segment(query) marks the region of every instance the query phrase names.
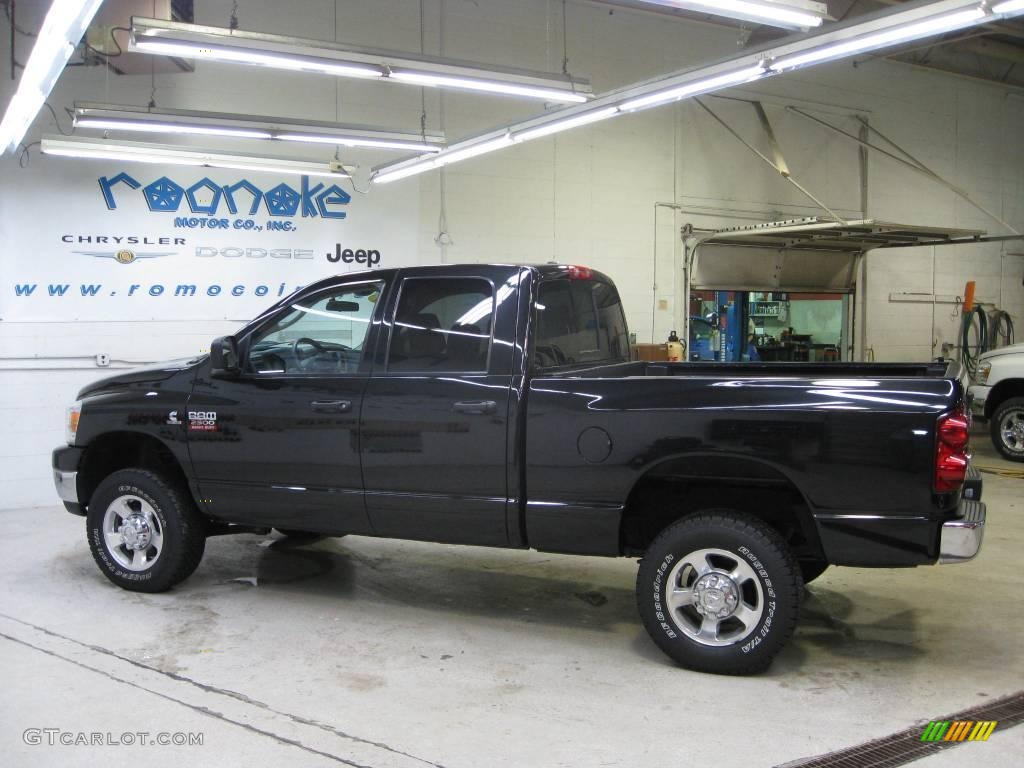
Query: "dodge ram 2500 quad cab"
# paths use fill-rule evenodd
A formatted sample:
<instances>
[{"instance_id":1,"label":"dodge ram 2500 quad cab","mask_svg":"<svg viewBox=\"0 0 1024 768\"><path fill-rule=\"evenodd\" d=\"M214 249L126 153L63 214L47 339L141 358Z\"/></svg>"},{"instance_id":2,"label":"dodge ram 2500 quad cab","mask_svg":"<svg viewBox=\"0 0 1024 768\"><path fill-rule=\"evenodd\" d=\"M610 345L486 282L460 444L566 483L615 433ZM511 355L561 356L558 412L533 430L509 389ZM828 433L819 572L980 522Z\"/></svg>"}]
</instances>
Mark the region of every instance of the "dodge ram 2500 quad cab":
<instances>
[{"instance_id":1,"label":"dodge ram 2500 quad cab","mask_svg":"<svg viewBox=\"0 0 1024 768\"><path fill-rule=\"evenodd\" d=\"M575 266L447 265L367 271L324 279L286 297L232 336L215 339L208 356L127 372L85 386L69 413L67 445L52 454L55 483L68 511L85 516L88 542L101 572L124 589L159 593L186 579L198 567L208 536L232 532L348 534L640 559L636 593L642 623L660 648L684 667L718 673L750 673L766 668L794 630L805 584L829 566L903 567L970 560L980 548L985 518L979 475L970 473L966 403L956 372L935 364L767 364L631 362L625 317L615 285L602 273Z\"/></svg>"}]
</instances>

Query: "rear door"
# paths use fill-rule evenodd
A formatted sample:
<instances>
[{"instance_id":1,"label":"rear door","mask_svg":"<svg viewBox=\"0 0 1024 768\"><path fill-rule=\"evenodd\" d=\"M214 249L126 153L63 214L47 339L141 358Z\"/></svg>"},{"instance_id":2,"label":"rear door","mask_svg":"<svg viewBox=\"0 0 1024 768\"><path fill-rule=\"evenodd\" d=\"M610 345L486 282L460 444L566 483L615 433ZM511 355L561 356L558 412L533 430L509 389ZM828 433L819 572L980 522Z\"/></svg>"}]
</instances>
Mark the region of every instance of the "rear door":
<instances>
[{"instance_id":1,"label":"rear door","mask_svg":"<svg viewBox=\"0 0 1024 768\"><path fill-rule=\"evenodd\" d=\"M368 514L375 533L383 536L499 546L507 545L506 508L509 493L506 475L510 393L517 314L518 268L471 265L464 273L419 269L402 270L389 305L374 370L365 394L361 425L362 464Z\"/></svg>"}]
</instances>

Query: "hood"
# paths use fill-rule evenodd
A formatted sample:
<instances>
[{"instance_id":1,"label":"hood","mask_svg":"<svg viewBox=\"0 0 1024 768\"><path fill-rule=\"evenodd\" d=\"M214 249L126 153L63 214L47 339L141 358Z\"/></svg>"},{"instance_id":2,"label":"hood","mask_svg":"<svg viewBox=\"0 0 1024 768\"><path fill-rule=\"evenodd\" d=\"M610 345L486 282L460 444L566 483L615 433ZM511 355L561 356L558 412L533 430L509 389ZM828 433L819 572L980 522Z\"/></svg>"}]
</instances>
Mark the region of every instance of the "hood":
<instances>
[{"instance_id":1,"label":"hood","mask_svg":"<svg viewBox=\"0 0 1024 768\"><path fill-rule=\"evenodd\" d=\"M980 360L988 360L1000 356L1024 353L1024 343L1018 343L1010 345L986 352L981 356Z\"/></svg>"},{"instance_id":2,"label":"hood","mask_svg":"<svg viewBox=\"0 0 1024 768\"><path fill-rule=\"evenodd\" d=\"M100 392L122 389L135 385L153 383L166 380L177 373L190 367L203 358L199 357L180 359L129 369L93 382L80 389L76 399L81 399Z\"/></svg>"}]
</instances>

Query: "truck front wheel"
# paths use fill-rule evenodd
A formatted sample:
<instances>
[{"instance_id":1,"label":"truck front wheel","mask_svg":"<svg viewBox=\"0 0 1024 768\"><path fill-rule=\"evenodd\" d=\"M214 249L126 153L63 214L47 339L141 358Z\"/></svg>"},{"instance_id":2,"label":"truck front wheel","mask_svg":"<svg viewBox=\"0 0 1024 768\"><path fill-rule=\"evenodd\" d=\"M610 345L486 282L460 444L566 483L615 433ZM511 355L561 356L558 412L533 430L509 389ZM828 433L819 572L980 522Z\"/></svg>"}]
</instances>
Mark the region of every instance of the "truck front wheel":
<instances>
[{"instance_id":1,"label":"truck front wheel","mask_svg":"<svg viewBox=\"0 0 1024 768\"><path fill-rule=\"evenodd\" d=\"M1024 462L1024 397L1012 397L999 404L992 416L990 423L991 436L994 446L1003 457L1011 461Z\"/></svg>"},{"instance_id":2,"label":"truck front wheel","mask_svg":"<svg viewBox=\"0 0 1024 768\"><path fill-rule=\"evenodd\" d=\"M92 554L101 571L116 585L131 591L160 592L169 589L189 576L198 566L205 548L207 523L185 491L152 471L144 469L125 469L113 473L103 480L93 494L88 505L87 532Z\"/></svg>"},{"instance_id":3,"label":"truck front wheel","mask_svg":"<svg viewBox=\"0 0 1024 768\"><path fill-rule=\"evenodd\" d=\"M637 599L644 626L657 645L677 663L692 670L721 674L752 674L766 669L793 632L797 621L803 584L799 567L779 534L757 518L730 510L714 510L686 517L663 530L650 545L640 565L637 583Z\"/></svg>"}]
</instances>

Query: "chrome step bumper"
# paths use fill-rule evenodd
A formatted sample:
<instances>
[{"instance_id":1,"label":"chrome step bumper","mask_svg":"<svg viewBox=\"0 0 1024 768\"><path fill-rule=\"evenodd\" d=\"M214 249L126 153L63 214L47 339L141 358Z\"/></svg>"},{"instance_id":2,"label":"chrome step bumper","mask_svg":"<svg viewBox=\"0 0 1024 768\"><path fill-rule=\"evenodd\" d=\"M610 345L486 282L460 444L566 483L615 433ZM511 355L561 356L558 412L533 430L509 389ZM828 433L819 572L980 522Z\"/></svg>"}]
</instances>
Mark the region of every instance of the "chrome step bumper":
<instances>
[{"instance_id":1,"label":"chrome step bumper","mask_svg":"<svg viewBox=\"0 0 1024 768\"><path fill-rule=\"evenodd\" d=\"M77 472L73 471L63 471L59 469L54 469L53 472L54 481L57 493L60 499L65 502L78 503L77 486Z\"/></svg>"},{"instance_id":2,"label":"chrome step bumper","mask_svg":"<svg viewBox=\"0 0 1024 768\"><path fill-rule=\"evenodd\" d=\"M941 531L939 564L949 564L965 562L974 558L981 548L986 518L986 505L978 501L962 500L959 508L960 516L943 523Z\"/></svg>"}]
</instances>

